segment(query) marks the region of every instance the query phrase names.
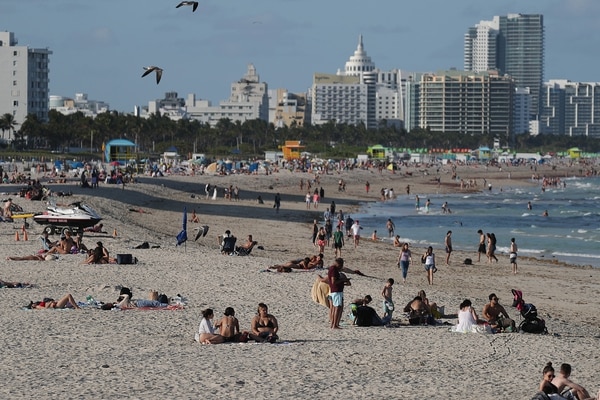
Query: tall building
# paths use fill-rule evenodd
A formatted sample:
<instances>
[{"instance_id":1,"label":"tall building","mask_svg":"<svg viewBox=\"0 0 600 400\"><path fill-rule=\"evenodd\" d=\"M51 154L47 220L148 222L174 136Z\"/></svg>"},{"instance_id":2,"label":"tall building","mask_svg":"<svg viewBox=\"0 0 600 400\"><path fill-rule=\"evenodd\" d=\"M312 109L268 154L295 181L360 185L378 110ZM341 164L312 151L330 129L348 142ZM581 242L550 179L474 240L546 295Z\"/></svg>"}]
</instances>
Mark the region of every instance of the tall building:
<instances>
[{"instance_id":1,"label":"tall building","mask_svg":"<svg viewBox=\"0 0 600 400\"><path fill-rule=\"evenodd\" d=\"M40 121L48 121L49 81L49 55L53 53L47 49L37 49L24 46L19 46L13 32L0 32L0 116L8 113L13 115L16 123L22 124L29 114L35 114ZM9 137L4 139L9 141L13 140L11 131Z\"/></svg>"},{"instance_id":2,"label":"tall building","mask_svg":"<svg viewBox=\"0 0 600 400\"><path fill-rule=\"evenodd\" d=\"M443 132L452 132L475 135L484 134L492 134L508 140L510 136L512 127L512 114L514 87L514 82L510 77L500 76L495 72L488 72L476 73L452 70L439 72L435 74L423 74L419 86L419 126L424 129L428 128L432 131Z\"/></svg>"},{"instance_id":3,"label":"tall building","mask_svg":"<svg viewBox=\"0 0 600 400\"><path fill-rule=\"evenodd\" d=\"M543 18L541 14L509 14L505 16L495 16L492 21L482 21L474 27L470 28L465 36L464 53L464 62L465 70L479 72L486 70L496 69L502 74L511 74L518 88L529 88L531 99L531 119L536 119L539 114L539 98L544 76L544 44L545 40Z\"/></svg>"},{"instance_id":4,"label":"tall building","mask_svg":"<svg viewBox=\"0 0 600 400\"><path fill-rule=\"evenodd\" d=\"M365 51L362 36L360 34L357 47L346 63L343 70L338 70L336 75L314 73L310 97L312 101L312 116L311 120L313 124L321 124L331 121L353 125L364 123L367 129L376 128L383 123L401 128L404 124L404 118L406 91L406 83L410 75L400 70L382 71L376 68L375 64Z\"/></svg>"},{"instance_id":5,"label":"tall building","mask_svg":"<svg viewBox=\"0 0 600 400\"><path fill-rule=\"evenodd\" d=\"M568 80L551 80L544 84L542 95L542 112L540 118L540 132L549 134L575 136L587 136L600 137L600 83L572 82Z\"/></svg>"}]
</instances>

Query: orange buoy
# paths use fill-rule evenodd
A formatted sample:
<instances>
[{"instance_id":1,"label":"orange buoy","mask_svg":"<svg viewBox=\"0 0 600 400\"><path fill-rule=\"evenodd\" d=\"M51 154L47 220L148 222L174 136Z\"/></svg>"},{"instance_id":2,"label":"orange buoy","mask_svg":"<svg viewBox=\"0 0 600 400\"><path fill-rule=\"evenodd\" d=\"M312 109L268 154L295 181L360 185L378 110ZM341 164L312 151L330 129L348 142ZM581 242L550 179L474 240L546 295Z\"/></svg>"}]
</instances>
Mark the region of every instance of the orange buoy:
<instances>
[{"instance_id":1,"label":"orange buoy","mask_svg":"<svg viewBox=\"0 0 600 400\"><path fill-rule=\"evenodd\" d=\"M20 239L18 231L16 231L15 234L15 241L19 241Z\"/></svg>"}]
</instances>

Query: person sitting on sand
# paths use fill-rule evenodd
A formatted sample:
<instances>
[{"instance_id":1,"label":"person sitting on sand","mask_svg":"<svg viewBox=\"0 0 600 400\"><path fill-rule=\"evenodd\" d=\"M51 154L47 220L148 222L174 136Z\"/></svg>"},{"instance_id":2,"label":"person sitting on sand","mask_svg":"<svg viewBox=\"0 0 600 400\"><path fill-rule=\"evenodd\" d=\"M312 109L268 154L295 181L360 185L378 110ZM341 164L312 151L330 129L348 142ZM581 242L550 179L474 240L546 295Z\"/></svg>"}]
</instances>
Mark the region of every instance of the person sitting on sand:
<instances>
[{"instance_id":1,"label":"person sitting on sand","mask_svg":"<svg viewBox=\"0 0 600 400\"><path fill-rule=\"evenodd\" d=\"M101 222L100 224L90 227L84 229L84 232L101 233L107 233L101 228L103 228L103 224Z\"/></svg>"},{"instance_id":2,"label":"person sitting on sand","mask_svg":"<svg viewBox=\"0 0 600 400\"><path fill-rule=\"evenodd\" d=\"M458 321L457 325L453 326L451 329L452 332L465 333L491 333L491 331L486 331L481 325L484 323L478 317L474 309L473 309L471 301L469 299L465 299L460 305L458 315Z\"/></svg>"},{"instance_id":3,"label":"person sitting on sand","mask_svg":"<svg viewBox=\"0 0 600 400\"><path fill-rule=\"evenodd\" d=\"M415 296L405 307L403 311L408 314L409 321L412 324L433 323L434 320L428 307L422 300L421 296Z\"/></svg>"},{"instance_id":4,"label":"person sitting on sand","mask_svg":"<svg viewBox=\"0 0 600 400\"><path fill-rule=\"evenodd\" d=\"M191 216L190 221L190 222L195 223L199 223L199 219L196 213L195 209L194 209Z\"/></svg>"},{"instance_id":5,"label":"person sitting on sand","mask_svg":"<svg viewBox=\"0 0 600 400\"><path fill-rule=\"evenodd\" d=\"M268 342L273 343L277 341L278 323L277 319L272 315L268 313L268 306L264 303L259 303L258 306L257 315L251 320L251 332L248 337L257 342Z\"/></svg>"},{"instance_id":6,"label":"person sitting on sand","mask_svg":"<svg viewBox=\"0 0 600 400\"><path fill-rule=\"evenodd\" d=\"M196 341L202 344L218 344L224 342L224 337L219 334L214 334L214 328L210 320L214 318L214 313L212 309L209 308L202 311L202 319L200 323L198 332L195 336Z\"/></svg>"},{"instance_id":7,"label":"person sitting on sand","mask_svg":"<svg viewBox=\"0 0 600 400\"><path fill-rule=\"evenodd\" d=\"M89 250L85 244L83 242L83 232L80 232L75 236L74 241L74 247L72 250L73 253L82 253L89 252Z\"/></svg>"},{"instance_id":8,"label":"person sitting on sand","mask_svg":"<svg viewBox=\"0 0 600 400\"><path fill-rule=\"evenodd\" d=\"M239 321L235 316L235 310L231 307L227 307L224 312L224 317L214 325L215 328L219 328L219 333L223 338L225 342L246 342L248 339L248 332L244 331L243 333L240 333L239 325Z\"/></svg>"},{"instance_id":9,"label":"person sitting on sand","mask_svg":"<svg viewBox=\"0 0 600 400\"><path fill-rule=\"evenodd\" d=\"M398 235L397 234L394 238L393 242L393 246L396 247L402 247L403 245L403 244L400 240L400 236Z\"/></svg>"},{"instance_id":10,"label":"person sitting on sand","mask_svg":"<svg viewBox=\"0 0 600 400\"><path fill-rule=\"evenodd\" d=\"M589 399L591 397L586 389L570 380L569 378L571 374L572 369L570 364L565 363L561 364L559 373L552 379L551 383L557 387L559 393L566 398L564 390L567 386L569 388L568 392L570 396L576 399L581 400Z\"/></svg>"},{"instance_id":11,"label":"person sitting on sand","mask_svg":"<svg viewBox=\"0 0 600 400\"><path fill-rule=\"evenodd\" d=\"M71 254L72 249L75 245L70 231L66 230L63 235L61 235L59 243L48 251L47 254L56 254L54 253L63 254Z\"/></svg>"},{"instance_id":12,"label":"person sitting on sand","mask_svg":"<svg viewBox=\"0 0 600 400\"><path fill-rule=\"evenodd\" d=\"M484 306L482 313L484 318L487 320L492 329L499 331L516 332L515 321L511 319L503 306L498 303L498 298L494 293L490 293L489 298L490 302Z\"/></svg>"},{"instance_id":13,"label":"person sitting on sand","mask_svg":"<svg viewBox=\"0 0 600 400\"><path fill-rule=\"evenodd\" d=\"M565 398L559 395L558 388L551 382L555 377L555 371L553 367L551 362L548 362L543 369L543 378L540 383L539 388L540 392L544 393L547 395L551 395L552 397L548 396L546 397L553 399L559 400L560 399L565 400Z\"/></svg>"},{"instance_id":14,"label":"person sitting on sand","mask_svg":"<svg viewBox=\"0 0 600 400\"><path fill-rule=\"evenodd\" d=\"M418 296L421 297L422 302L426 305L430 312L434 317L434 318L438 319L442 317L442 314L438 308L437 304L434 302L430 302L426 295L425 291L421 289L418 293Z\"/></svg>"},{"instance_id":15,"label":"person sitting on sand","mask_svg":"<svg viewBox=\"0 0 600 400\"><path fill-rule=\"evenodd\" d=\"M79 309L79 307L71 294L67 294L57 301L50 298L46 298L41 301L31 302L28 308L33 309L59 309L70 308Z\"/></svg>"},{"instance_id":16,"label":"person sitting on sand","mask_svg":"<svg viewBox=\"0 0 600 400\"><path fill-rule=\"evenodd\" d=\"M83 263L86 264L112 264L116 263L116 259L109 256L109 251L103 246L102 242L98 241L96 247L88 253L89 255Z\"/></svg>"}]
</instances>

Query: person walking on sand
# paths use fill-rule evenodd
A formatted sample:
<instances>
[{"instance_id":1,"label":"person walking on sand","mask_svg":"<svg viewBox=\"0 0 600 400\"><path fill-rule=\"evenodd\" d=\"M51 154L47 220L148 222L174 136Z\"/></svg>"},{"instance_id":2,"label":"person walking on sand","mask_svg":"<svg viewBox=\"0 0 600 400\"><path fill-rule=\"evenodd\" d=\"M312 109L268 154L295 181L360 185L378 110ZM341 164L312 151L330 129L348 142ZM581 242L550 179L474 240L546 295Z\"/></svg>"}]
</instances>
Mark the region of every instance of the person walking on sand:
<instances>
[{"instance_id":1,"label":"person walking on sand","mask_svg":"<svg viewBox=\"0 0 600 400\"><path fill-rule=\"evenodd\" d=\"M359 220L355 220L350 229L352 233L354 245L354 248L357 248L359 244L360 238L360 231L362 228L359 224Z\"/></svg>"},{"instance_id":2,"label":"person walking on sand","mask_svg":"<svg viewBox=\"0 0 600 400\"><path fill-rule=\"evenodd\" d=\"M516 243L515 238L511 238L511 242L509 250L509 258L512 268L512 270L513 274L517 274L517 256L518 248Z\"/></svg>"},{"instance_id":3,"label":"person walking on sand","mask_svg":"<svg viewBox=\"0 0 600 400\"><path fill-rule=\"evenodd\" d=\"M476 232L479 234L478 254L478 262L480 262L481 258L481 254L486 254L486 237L482 230L481 229Z\"/></svg>"},{"instance_id":4,"label":"person walking on sand","mask_svg":"<svg viewBox=\"0 0 600 400\"><path fill-rule=\"evenodd\" d=\"M398 264L402 271L403 283L406 283L406 281L409 265L412 259L411 254L408 243L404 243L402 246L398 259Z\"/></svg>"},{"instance_id":5,"label":"person walking on sand","mask_svg":"<svg viewBox=\"0 0 600 400\"><path fill-rule=\"evenodd\" d=\"M335 251L335 257L341 257L341 252L342 248L344 245L344 235L341 229L341 227L338 223L336 230L333 234L333 243Z\"/></svg>"},{"instance_id":6,"label":"person walking on sand","mask_svg":"<svg viewBox=\"0 0 600 400\"><path fill-rule=\"evenodd\" d=\"M452 231L448 231L445 238L445 242L446 260L446 265L449 265L449 260L453 249L452 248L452 244L451 239Z\"/></svg>"},{"instance_id":7,"label":"person walking on sand","mask_svg":"<svg viewBox=\"0 0 600 400\"><path fill-rule=\"evenodd\" d=\"M434 255L432 246L429 246L426 252L422 257L423 260L424 258L425 264L425 269L427 276L429 285L433 285L433 274L438 270L435 266L435 255Z\"/></svg>"}]
</instances>

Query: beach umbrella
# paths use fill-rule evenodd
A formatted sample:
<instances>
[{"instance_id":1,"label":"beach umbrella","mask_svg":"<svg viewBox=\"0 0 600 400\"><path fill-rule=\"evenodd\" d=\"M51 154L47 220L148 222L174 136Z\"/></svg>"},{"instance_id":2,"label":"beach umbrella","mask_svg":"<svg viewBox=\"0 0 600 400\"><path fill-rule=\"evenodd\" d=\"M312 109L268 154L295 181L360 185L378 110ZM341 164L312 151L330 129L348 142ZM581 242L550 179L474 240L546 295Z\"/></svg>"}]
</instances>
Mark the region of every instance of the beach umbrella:
<instances>
[{"instance_id":1,"label":"beach umbrella","mask_svg":"<svg viewBox=\"0 0 600 400\"><path fill-rule=\"evenodd\" d=\"M176 236L177 240L177 246L181 245L187 241L187 207L184 207L183 216L182 229L180 233Z\"/></svg>"}]
</instances>

